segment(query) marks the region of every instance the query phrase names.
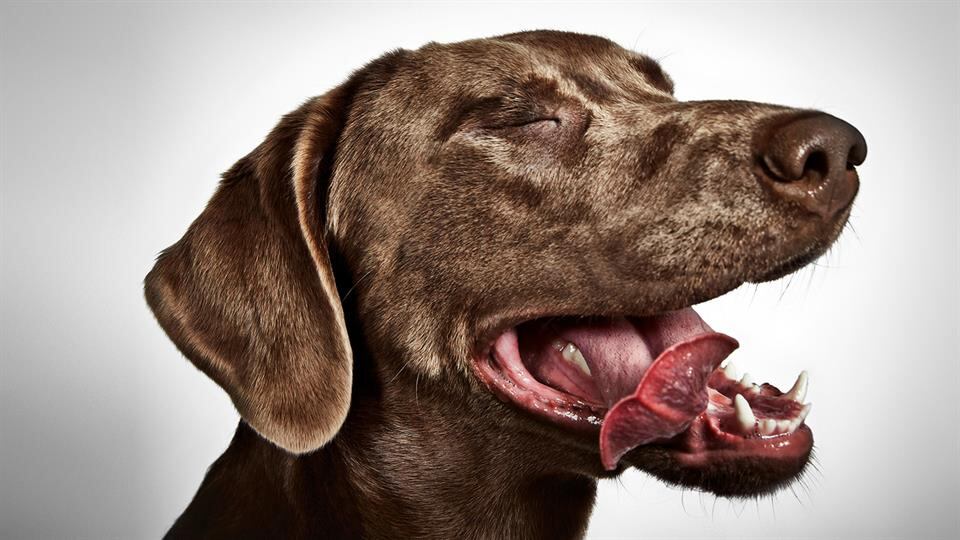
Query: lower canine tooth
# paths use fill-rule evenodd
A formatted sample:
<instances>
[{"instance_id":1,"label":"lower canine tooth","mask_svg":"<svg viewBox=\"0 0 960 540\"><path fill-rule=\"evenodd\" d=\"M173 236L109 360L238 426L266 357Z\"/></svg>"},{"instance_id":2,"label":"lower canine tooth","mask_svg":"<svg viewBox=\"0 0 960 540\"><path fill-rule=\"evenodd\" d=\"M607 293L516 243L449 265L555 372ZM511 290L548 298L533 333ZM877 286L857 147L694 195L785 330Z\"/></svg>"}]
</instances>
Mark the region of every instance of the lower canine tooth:
<instances>
[{"instance_id":1,"label":"lower canine tooth","mask_svg":"<svg viewBox=\"0 0 960 540\"><path fill-rule=\"evenodd\" d=\"M577 347L570 343L569 343L562 349L562 354L563 358L576 366L585 374L589 376L592 374L582 354Z\"/></svg>"},{"instance_id":2,"label":"lower canine tooth","mask_svg":"<svg viewBox=\"0 0 960 540\"><path fill-rule=\"evenodd\" d=\"M736 394L734 401L734 408L737 421L739 426L744 433L749 434L753 434L756 424L756 419L748 402L741 394Z\"/></svg>"},{"instance_id":3,"label":"lower canine tooth","mask_svg":"<svg viewBox=\"0 0 960 540\"><path fill-rule=\"evenodd\" d=\"M802 403L806 397L808 384L808 375L806 371L802 371L799 375L793 387L783 396L799 403Z\"/></svg>"}]
</instances>

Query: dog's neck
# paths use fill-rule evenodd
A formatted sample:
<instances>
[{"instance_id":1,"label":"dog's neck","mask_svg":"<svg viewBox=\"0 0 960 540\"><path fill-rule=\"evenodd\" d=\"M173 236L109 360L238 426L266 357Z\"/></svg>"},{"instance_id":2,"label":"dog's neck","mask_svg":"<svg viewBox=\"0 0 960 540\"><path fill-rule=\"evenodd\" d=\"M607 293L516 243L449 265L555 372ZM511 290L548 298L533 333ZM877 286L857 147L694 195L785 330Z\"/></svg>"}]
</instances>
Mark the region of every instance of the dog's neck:
<instances>
[{"instance_id":1,"label":"dog's neck","mask_svg":"<svg viewBox=\"0 0 960 540\"><path fill-rule=\"evenodd\" d=\"M226 537L325 538L500 538L551 539L579 538L584 535L595 497L596 480L588 474L572 473L579 466L568 461L576 454L547 437L512 433L492 410L487 420L466 420L465 410L434 394L422 380L410 390L417 395L355 395L349 417L333 442L308 456L294 456L269 443L241 421L230 447L211 467L197 495L168 534L168 538Z\"/></svg>"},{"instance_id":2,"label":"dog's neck","mask_svg":"<svg viewBox=\"0 0 960 540\"><path fill-rule=\"evenodd\" d=\"M476 421L476 415L464 415L463 406L452 408L449 400L421 381L417 386L400 385L380 396L361 396L353 402L351 416L323 459L336 463L345 476L339 496L351 502L364 537L471 538L580 538L584 534L595 497L596 480L589 476L564 471L562 462L570 452L543 438L518 436L502 428L502 423L493 418ZM318 468L316 482L325 482L323 466ZM415 395L394 395L411 389Z\"/></svg>"}]
</instances>

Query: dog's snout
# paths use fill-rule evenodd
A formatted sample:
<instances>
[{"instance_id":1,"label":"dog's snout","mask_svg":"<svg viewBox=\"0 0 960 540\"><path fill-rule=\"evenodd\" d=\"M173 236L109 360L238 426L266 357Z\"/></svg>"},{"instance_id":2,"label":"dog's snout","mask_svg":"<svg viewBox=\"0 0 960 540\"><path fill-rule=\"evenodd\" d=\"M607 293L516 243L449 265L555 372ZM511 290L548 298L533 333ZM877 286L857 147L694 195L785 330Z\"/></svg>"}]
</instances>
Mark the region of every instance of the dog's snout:
<instances>
[{"instance_id":1,"label":"dog's snout","mask_svg":"<svg viewBox=\"0 0 960 540\"><path fill-rule=\"evenodd\" d=\"M831 219L850 204L858 191L859 180L854 167L864 161L867 149L864 137L853 125L823 112L794 119L773 129L760 147L760 158L764 181L773 192L784 199L795 203L826 220Z\"/></svg>"}]
</instances>

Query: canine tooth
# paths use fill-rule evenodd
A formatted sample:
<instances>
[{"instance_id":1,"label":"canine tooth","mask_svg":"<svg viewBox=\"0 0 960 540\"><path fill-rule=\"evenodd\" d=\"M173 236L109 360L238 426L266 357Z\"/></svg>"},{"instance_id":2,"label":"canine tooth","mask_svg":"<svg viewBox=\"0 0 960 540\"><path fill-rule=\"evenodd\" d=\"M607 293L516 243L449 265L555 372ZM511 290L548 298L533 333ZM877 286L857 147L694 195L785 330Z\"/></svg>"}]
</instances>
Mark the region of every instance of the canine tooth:
<instances>
[{"instance_id":1,"label":"canine tooth","mask_svg":"<svg viewBox=\"0 0 960 540\"><path fill-rule=\"evenodd\" d=\"M802 403L806 397L808 385L808 375L806 371L802 371L791 389L785 394L785 397L799 403Z\"/></svg>"},{"instance_id":2,"label":"canine tooth","mask_svg":"<svg viewBox=\"0 0 960 540\"><path fill-rule=\"evenodd\" d=\"M739 425L745 433L752 434L755 428L756 423L756 419L748 402L741 394L736 394L734 401L734 408L736 417Z\"/></svg>"},{"instance_id":3,"label":"canine tooth","mask_svg":"<svg viewBox=\"0 0 960 540\"><path fill-rule=\"evenodd\" d=\"M578 367L586 375L592 375L590 370L582 354L576 346L569 342L562 350L562 355L564 359Z\"/></svg>"},{"instance_id":4,"label":"canine tooth","mask_svg":"<svg viewBox=\"0 0 960 540\"><path fill-rule=\"evenodd\" d=\"M734 362L728 362L726 366L723 367L723 370L726 377L731 380L738 380L738 376L737 371L733 363Z\"/></svg>"},{"instance_id":5,"label":"canine tooth","mask_svg":"<svg viewBox=\"0 0 960 540\"><path fill-rule=\"evenodd\" d=\"M740 385L749 387L753 386L752 376L748 373L744 373L744 374L739 381Z\"/></svg>"},{"instance_id":6,"label":"canine tooth","mask_svg":"<svg viewBox=\"0 0 960 540\"><path fill-rule=\"evenodd\" d=\"M760 433L764 435L771 435L775 434L777 426L777 421L773 419L768 419L759 420L758 426Z\"/></svg>"}]
</instances>

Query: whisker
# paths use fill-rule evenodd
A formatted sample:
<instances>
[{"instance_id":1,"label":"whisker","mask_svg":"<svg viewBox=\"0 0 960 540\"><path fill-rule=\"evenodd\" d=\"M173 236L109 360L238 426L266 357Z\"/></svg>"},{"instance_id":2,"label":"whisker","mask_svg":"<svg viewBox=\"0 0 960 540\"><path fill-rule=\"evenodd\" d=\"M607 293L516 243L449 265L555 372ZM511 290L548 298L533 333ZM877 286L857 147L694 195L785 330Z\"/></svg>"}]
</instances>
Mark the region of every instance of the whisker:
<instances>
[{"instance_id":1,"label":"whisker","mask_svg":"<svg viewBox=\"0 0 960 540\"><path fill-rule=\"evenodd\" d=\"M796 491L793 485L789 485L789 489L793 496L800 505L805 508L805 506ZM798 479L798 481L802 481L802 479Z\"/></svg>"},{"instance_id":2,"label":"whisker","mask_svg":"<svg viewBox=\"0 0 960 540\"><path fill-rule=\"evenodd\" d=\"M362 276L356 281L342 298L342 301L345 301L361 282L370 275L373 271L372 267Z\"/></svg>"},{"instance_id":3,"label":"whisker","mask_svg":"<svg viewBox=\"0 0 960 540\"><path fill-rule=\"evenodd\" d=\"M407 366L406 362L404 362L404 363L397 372L390 380L388 383L389 384L394 382L404 370Z\"/></svg>"},{"instance_id":4,"label":"whisker","mask_svg":"<svg viewBox=\"0 0 960 540\"><path fill-rule=\"evenodd\" d=\"M858 242L862 244L862 240L855 228L853 224L853 216L850 216L845 225L844 228L845 229L849 228Z\"/></svg>"},{"instance_id":5,"label":"whisker","mask_svg":"<svg viewBox=\"0 0 960 540\"><path fill-rule=\"evenodd\" d=\"M797 273L792 273L788 278L787 282L783 289L782 289L778 299L778 302L783 300L784 297L786 292L789 288L792 283L793 279L796 274Z\"/></svg>"}]
</instances>

